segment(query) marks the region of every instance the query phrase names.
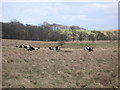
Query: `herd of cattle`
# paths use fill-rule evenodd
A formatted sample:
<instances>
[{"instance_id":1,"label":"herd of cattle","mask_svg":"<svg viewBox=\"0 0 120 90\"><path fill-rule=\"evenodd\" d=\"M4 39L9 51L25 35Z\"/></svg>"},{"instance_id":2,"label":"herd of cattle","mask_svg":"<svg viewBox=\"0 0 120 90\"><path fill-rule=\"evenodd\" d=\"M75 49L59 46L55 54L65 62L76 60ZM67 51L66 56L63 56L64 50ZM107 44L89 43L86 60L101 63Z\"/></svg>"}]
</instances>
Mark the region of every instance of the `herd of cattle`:
<instances>
[{"instance_id":1,"label":"herd of cattle","mask_svg":"<svg viewBox=\"0 0 120 90\"><path fill-rule=\"evenodd\" d=\"M15 47L20 48L24 48L29 51L37 50L41 48L39 47L33 47L30 45L18 45ZM93 47L85 47L83 50L91 52L93 52ZM51 50L60 50L60 47L58 46L54 47L56 48L50 47L47 49Z\"/></svg>"},{"instance_id":2,"label":"herd of cattle","mask_svg":"<svg viewBox=\"0 0 120 90\"><path fill-rule=\"evenodd\" d=\"M37 50L41 48L39 47L34 47L30 45L18 45L15 47L20 48L24 48L29 51ZM49 47L49 50L60 50L60 47L56 46L55 48L51 47Z\"/></svg>"}]
</instances>

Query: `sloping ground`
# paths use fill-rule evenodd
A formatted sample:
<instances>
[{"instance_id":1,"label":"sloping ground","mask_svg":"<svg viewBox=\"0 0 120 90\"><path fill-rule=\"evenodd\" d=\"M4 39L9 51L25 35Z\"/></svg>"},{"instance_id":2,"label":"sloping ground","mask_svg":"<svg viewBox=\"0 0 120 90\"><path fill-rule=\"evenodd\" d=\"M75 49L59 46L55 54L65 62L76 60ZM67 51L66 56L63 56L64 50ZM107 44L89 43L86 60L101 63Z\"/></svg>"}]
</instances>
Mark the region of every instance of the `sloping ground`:
<instances>
[{"instance_id":1,"label":"sloping ground","mask_svg":"<svg viewBox=\"0 0 120 90\"><path fill-rule=\"evenodd\" d=\"M110 49L104 48L96 48L94 52L87 52L82 50L82 48L76 48L78 49L70 48L63 48L59 51L51 51L47 49L49 48L41 48L40 50L36 51L31 51L31 52L24 50L26 49L15 48L15 44L19 43L26 44L30 43L35 46L41 45L42 47L46 47L50 45L56 45L55 43L51 42L41 42L14 40L3 40L3 44L2 48L3 52L2 57L3 74L2 72L3 80L3 88L7 88L7 87L11 88L15 87L20 88L18 87L33 88L37 88L42 87L42 88L46 87L47 88L71 88L75 87L90 88L106 88L111 87L109 88L114 88L118 87L118 59L118 53L117 46L113 46L115 47Z\"/></svg>"},{"instance_id":2,"label":"sloping ground","mask_svg":"<svg viewBox=\"0 0 120 90\"><path fill-rule=\"evenodd\" d=\"M117 31L119 30L99 30L102 32L112 32Z\"/></svg>"},{"instance_id":3,"label":"sloping ground","mask_svg":"<svg viewBox=\"0 0 120 90\"><path fill-rule=\"evenodd\" d=\"M94 31L99 31L105 34L107 33L105 32L110 32L119 31L117 30L96 30ZM92 33L90 32L95 30L93 30L77 30L77 32L84 32L88 34ZM60 30L62 32L60 33L64 33L62 34L67 33L71 34L70 30L68 29L64 29Z\"/></svg>"}]
</instances>

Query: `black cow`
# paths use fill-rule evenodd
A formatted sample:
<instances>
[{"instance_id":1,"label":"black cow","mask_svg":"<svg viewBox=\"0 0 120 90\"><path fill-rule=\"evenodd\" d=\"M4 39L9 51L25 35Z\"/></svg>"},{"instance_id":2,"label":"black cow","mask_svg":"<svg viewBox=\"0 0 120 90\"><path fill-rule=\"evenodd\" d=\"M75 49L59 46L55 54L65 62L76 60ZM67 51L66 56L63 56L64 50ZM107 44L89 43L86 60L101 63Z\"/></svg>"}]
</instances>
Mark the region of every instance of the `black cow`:
<instances>
[{"instance_id":1,"label":"black cow","mask_svg":"<svg viewBox=\"0 0 120 90\"><path fill-rule=\"evenodd\" d=\"M55 49L56 50L60 50L60 49L57 45Z\"/></svg>"}]
</instances>

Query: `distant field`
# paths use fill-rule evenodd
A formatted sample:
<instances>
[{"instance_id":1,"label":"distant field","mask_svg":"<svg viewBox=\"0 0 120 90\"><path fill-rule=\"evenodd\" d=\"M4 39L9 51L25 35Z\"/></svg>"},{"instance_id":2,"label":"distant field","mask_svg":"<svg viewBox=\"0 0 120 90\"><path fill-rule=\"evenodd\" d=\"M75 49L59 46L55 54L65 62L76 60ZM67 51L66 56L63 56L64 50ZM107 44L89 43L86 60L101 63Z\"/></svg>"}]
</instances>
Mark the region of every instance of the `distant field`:
<instances>
[{"instance_id":1,"label":"distant field","mask_svg":"<svg viewBox=\"0 0 120 90\"><path fill-rule=\"evenodd\" d=\"M78 32L84 32L89 34L92 33L90 32L94 30L75 30ZM103 33L110 32L117 31L119 30L96 30L102 32ZM70 33L71 33L69 29L61 29L63 30L59 30L63 33L67 32Z\"/></svg>"},{"instance_id":2,"label":"distant field","mask_svg":"<svg viewBox=\"0 0 120 90\"><path fill-rule=\"evenodd\" d=\"M119 30L99 30L102 32L110 32L117 31Z\"/></svg>"},{"instance_id":3,"label":"distant field","mask_svg":"<svg viewBox=\"0 0 120 90\"><path fill-rule=\"evenodd\" d=\"M66 43L60 51L52 51L48 50L49 45L50 46L55 47L57 44L57 42L34 41L18 40L11 40L3 39L2 42L2 69L3 67L2 74L2 82L3 88L33 88L41 88L39 87L46 88L117 88L118 86L118 45L117 41L112 42L108 41L96 41L93 43L89 41L85 41L81 42L78 41L74 42L66 42ZM19 44L23 44L25 45L29 44L35 47L41 47L41 49L37 51L30 51L32 52L26 51L23 47L22 49L14 47L17 45L21 45ZM87 52L82 49L86 46L90 46L94 47L94 52Z\"/></svg>"},{"instance_id":4,"label":"distant field","mask_svg":"<svg viewBox=\"0 0 120 90\"><path fill-rule=\"evenodd\" d=\"M62 33L70 33L71 35L71 31L68 29L64 29L60 30L61 32ZM90 32L91 34L91 30L75 30L78 32L84 32L89 34Z\"/></svg>"}]
</instances>

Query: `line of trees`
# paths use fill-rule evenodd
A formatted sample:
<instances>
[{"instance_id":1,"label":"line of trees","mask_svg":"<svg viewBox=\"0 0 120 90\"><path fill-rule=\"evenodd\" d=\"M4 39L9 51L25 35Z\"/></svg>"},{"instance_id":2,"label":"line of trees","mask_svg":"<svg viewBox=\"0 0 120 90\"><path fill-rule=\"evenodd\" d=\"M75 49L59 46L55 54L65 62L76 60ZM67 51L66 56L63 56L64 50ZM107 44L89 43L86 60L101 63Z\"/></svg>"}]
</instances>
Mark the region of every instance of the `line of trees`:
<instances>
[{"instance_id":1,"label":"line of trees","mask_svg":"<svg viewBox=\"0 0 120 90\"><path fill-rule=\"evenodd\" d=\"M91 33L90 34L80 31L82 32L78 31L77 33L77 28L76 30L75 26L70 26L70 30L72 34L72 41L79 40L81 41L85 40L89 40L93 42L96 40L109 40L113 41L114 40L118 40L118 31L115 31L103 33L99 31L91 31Z\"/></svg>"},{"instance_id":2,"label":"line of trees","mask_svg":"<svg viewBox=\"0 0 120 90\"><path fill-rule=\"evenodd\" d=\"M33 40L48 41L53 41L66 40L66 35L62 34L57 31L59 27L60 29L60 27L63 28L67 28L66 26L62 26L61 24L61 26L57 24L50 24L46 22L42 22L44 23L38 26L32 25L27 24L25 25L16 20L13 20L15 21L11 21L10 23L2 23L2 38L5 39L16 39L29 40Z\"/></svg>"},{"instance_id":3,"label":"line of trees","mask_svg":"<svg viewBox=\"0 0 120 90\"><path fill-rule=\"evenodd\" d=\"M99 31L93 31L89 34L84 32L79 32L76 30L87 30L83 28L81 28L78 26L69 26L57 24L51 24L47 22L43 22L42 24L38 26L26 24L23 24L16 20L15 20L13 21L12 21L8 23L2 23L1 21L2 25L2 38L5 39L12 39L27 40L31 40L48 41L68 41L72 40L73 41L78 40L82 41L85 40L89 40L93 41L98 40L118 40L118 31L110 32L108 32L105 34ZM68 30L72 33L67 32L61 33L60 29L61 30L63 29L70 29Z\"/></svg>"}]
</instances>

